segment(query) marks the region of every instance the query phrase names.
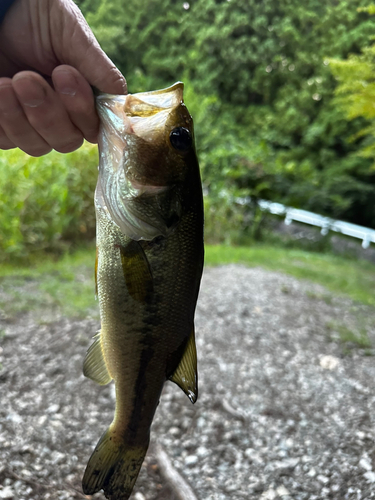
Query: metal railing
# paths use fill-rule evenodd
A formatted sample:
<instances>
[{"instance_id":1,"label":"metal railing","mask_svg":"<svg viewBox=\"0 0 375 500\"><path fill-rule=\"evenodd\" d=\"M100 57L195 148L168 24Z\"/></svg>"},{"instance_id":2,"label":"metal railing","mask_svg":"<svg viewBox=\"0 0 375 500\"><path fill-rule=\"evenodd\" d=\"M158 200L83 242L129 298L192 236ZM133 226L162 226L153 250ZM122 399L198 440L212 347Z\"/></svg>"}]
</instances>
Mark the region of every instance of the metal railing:
<instances>
[{"instance_id":1,"label":"metal railing","mask_svg":"<svg viewBox=\"0 0 375 500\"><path fill-rule=\"evenodd\" d=\"M369 247L371 242L375 244L375 230L354 224L336 220L303 210L287 207L281 204L264 200L259 200L258 203L260 208L273 214L281 215L285 215L285 224L289 225L293 221L309 224L321 228L321 234L326 235L329 231L333 231L339 233L362 240L362 247L366 249Z\"/></svg>"}]
</instances>

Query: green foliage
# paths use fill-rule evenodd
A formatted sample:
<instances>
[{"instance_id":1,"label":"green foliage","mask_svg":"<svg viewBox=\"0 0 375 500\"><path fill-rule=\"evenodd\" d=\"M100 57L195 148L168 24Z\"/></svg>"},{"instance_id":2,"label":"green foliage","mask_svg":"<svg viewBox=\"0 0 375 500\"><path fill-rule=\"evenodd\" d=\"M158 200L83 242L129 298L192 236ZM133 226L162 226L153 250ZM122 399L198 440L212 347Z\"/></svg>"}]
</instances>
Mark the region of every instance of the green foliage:
<instances>
[{"instance_id":1,"label":"green foliage","mask_svg":"<svg viewBox=\"0 0 375 500\"><path fill-rule=\"evenodd\" d=\"M160 88L180 79L185 80L185 99L194 119L198 154L201 166L206 208L206 238L210 241L243 242L261 238L268 220L259 209L257 200L264 198L375 228L375 170L372 166L375 156L374 136L375 52L369 45L373 36L375 21L370 15L374 9L366 0L285 0L261 2L257 0L196 0L192 1L148 0L77 0L104 49L128 78L130 92ZM21 258L42 250L61 250L64 246L93 236L95 223L92 199L96 176L96 148L86 147L66 157L55 153L37 160L15 151L0 153L1 182L0 187L0 260L10 256ZM338 94L339 104L333 100L337 83L330 69L339 80Z\"/></svg>"},{"instance_id":2,"label":"green foliage","mask_svg":"<svg viewBox=\"0 0 375 500\"><path fill-rule=\"evenodd\" d=\"M339 83L336 92L337 97L336 102L344 111L350 120L357 118L363 118L367 120L367 124L353 137L353 141L365 135L366 138L358 152L363 157L372 159L373 162L372 169L375 173L375 45L372 46L363 48L361 54L357 55L352 54L347 60L331 60L330 64L332 71Z\"/></svg>"},{"instance_id":3,"label":"green foliage","mask_svg":"<svg viewBox=\"0 0 375 500\"><path fill-rule=\"evenodd\" d=\"M21 259L42 250L61 250L67 245L91 238L95 233L95 217L93 203L93 196L97 175L97 148L87 144L78 151L67 155L53 152L43 158L33 158L18 150L0 151L1 182L0 187L0 260L5 260L10 257Z\"/></svg>"},{"instance_id":4,"label":"green foliage","mask_svg":"<svg viewBox=\"0 0 375 500\"><path fill-rule=\"evenodd\" d=\"M358 12L366 12L371 15L375 15L375 4L371 4L365 7L357 8Z\"/></svg>"},{"instance_id":5,"label":"green foliage","mask_svg":"<svg viewBox=\"0 0 375 500\"><path fill-rule=\"evenodd\" d=\"M354 142L349 140L363 128L361 120L348 120L342 110L332 102L336 84L329 67L329 58L345 58L350 53L357 53L368 44L374 32L374 21L369 15L367 0L305 0L286 0L262 2L255 0L198 0L183 2L164 0L79 0L79 4L103 47L128 78L130 92L134 92L166 86L183 77L197 95L187 101L195 119L198 143L208 201L208 210L215 214L216 222L206 228L216 238L217 228L226 222L233 227L232 222L247 230L249 217L257 217L256 203L253 207L240 207L232 202L240 196L264 196L276 201L365 225L375 227L375 211L369 206L375 194L375 179L370 160L353 154L367 144L359 135ZM202 106L194 105L200 99Z\"/></svg>"},{"instance_id":6,"label":"green foliage","mask_svg":"<svg viewBox=\"0 0 375 500\"><path fill-rule=\"evenodd\" d=\"M351 355L354 348L364 349L366 355L373 355L373 352L371 350L372 345L365 327L356 330L349 328L345 325L339 323L335 321L329 321L326 326L331 340L339 340L343 347L343 351L344 355Z\"/></svg>"},{"instance_id":7,"label":"green foliage","mask_svg":"<svg viewBox=\"0 0 375 500\"><path fill-rule=\"evenodd\" d=\"M5 293L0 298L0 308L9 318L30 310L44 321L54 321L57 314L85 317L89 314L97 315L97 306L94 295L94 277L95 247L90 246L71 253L66 253L58 261L50 256L34 256L32 266L8 263L0 263L0 286ZM262 267L267 269L292 275L300 279L306 279L322 285L335 294L345 295L366 305L375 306L375 266L369 262L357 260L349 260L328 254L324 255L306 251L281 248L274 245L258 244L252 246L240 247L217 245L206 245L205 265L214 266L232 263L238 263L252 267ZM312 292L307 295L312 299L325 301L330 304L335 297L326 292L317 295ZM365 342L365 336L358 335L356 339L345 337L345 341ZM291 292L287 286L281 290L285 293ZM0 331L0 341L4 332Z\"/></svg>"},{"instance_id":8,"label":"green foliage","mask_svg":"<svg viewBox=\"0 0 375 500\"><path fill-rule=\"evenodd\" d=\"M0 283L3 293L0 299L0 309L9 319L23 313L32 311L42 321L55 321L57 314L85 317L89 314L98 316L98 307L95 301L94 267L95 259L95 247L91 245L71 253L65 253L57 262L55 258L45 254L32 256L32 265L0 263Z\"/></svg>"}]
</instances>

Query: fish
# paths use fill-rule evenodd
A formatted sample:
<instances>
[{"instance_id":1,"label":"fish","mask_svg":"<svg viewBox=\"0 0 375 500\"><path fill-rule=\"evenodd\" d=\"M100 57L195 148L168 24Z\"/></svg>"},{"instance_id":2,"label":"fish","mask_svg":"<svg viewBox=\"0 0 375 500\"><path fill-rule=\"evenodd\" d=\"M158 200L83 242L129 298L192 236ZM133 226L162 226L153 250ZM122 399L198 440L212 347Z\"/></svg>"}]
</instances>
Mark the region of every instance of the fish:
<instances>
[{"instance_id":1,"label":"fish","mask_svg":"<svg viewBox=\"0 0 375 500\"><path fill-rule=\"evenodd\" d=\"M97 228L97 253L95 267L95 280L100 312L101 328L87 352L84 362L84 375L103 386L114 380L116 399L114 419L99 441L88 462L82 481L83 493L90 495L102 490L108 500L127 500L131 494L149 445L151 426L164 384L168 380L178 385L194 404L198 396L198 379L194 319L204 260L203 226L204 222L202 186L195 146L193 121L183 100L183 82L178 82L165 89L122 96L99 94L95 99L101 123L99 137L99 173L95 196Z\"/></svg>"}]
</instances>

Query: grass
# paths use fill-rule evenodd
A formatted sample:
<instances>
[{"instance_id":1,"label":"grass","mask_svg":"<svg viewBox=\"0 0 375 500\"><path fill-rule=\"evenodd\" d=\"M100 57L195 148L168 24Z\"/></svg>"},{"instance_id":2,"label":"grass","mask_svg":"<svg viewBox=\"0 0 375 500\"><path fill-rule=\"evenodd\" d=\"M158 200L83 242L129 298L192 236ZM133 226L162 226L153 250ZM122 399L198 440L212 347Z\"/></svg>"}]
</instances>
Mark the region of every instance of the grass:
<instances>
[{"instance_id":1,"label":"grass","mask_svg":"<svg viewBox=\"0 0 375 500\"><path fill-rule=\"evenodd\" d=\"M54 312L69 316L77 316L81 317L98 310L94 292L94 275L95 247L89 247L63 256L59 261L46 255L35 260L28 266L5 264L0 264L0 307L8 316L13 317L19 313L30 311L41 312L53 317Z\"/></svg>"},{"instance_id":2,"label":"grass","mask_svg":"<svg viewBox=\"0 0 375 500\"><path fill-rule=\"evenodd\" d=\"M268 245L256 244L250 247L232 247L220 245L206 247L206 265L212 266L231 263L239 263L254 267L259 266L263 268L288 274L300 279L305 279L322 285L334 293L347 295L354 300L369 305L375 305L375 266L369 261L348 259L328 253L316 253L302 250L288 249Z\"/></svg>"},{"instance_id":3,"label":"grass","mask_svg":"<svg viewBox=\"0 0 375 500\"><path fill-rule=\"evenodd\" d=\"M331 295L327 293L318 293L314 291L308 290L306 293L306 294L310 299L317 300L322 300L327 304L332 304L333 300Z\"/></svg>"},{"instance_id":4,"label":"grass","mask_svg":"<svg viewBox=\"0 0 375 500\"><path fill-rule=\"evenodd\" d=\"M332 321L327 323L327 328L329 335L332 340L339 340L343 347L343 354L351 354L353 348L357 348L364 349L366 355L372 355L371 347L372 347L368 334L365 328L363 327L356 331L347 327L346 325Z\"/></svg>"},{"instance_id":5,"label":"grass","mask_svg":"<svg viewBox=\"0 0 375 500\"><path fill-rule=\"evenodd\" d=\"M98 306L94 296L94 273L95 247L88 247L66 255L58 260L43 255L26 267L9 264L0 264L0 308L9 316L28 311L58 312L67 316L78 316L83 317L88 314L98 314ZM288 249L262 244L256 244L246 247L235 247L220 245L206 245L206 265L214 266L232 263L238 263L253 267L259 266L271 270L289 274L297 278L309 280L322 285L332 292L346 295L356 301L369 305L375 305L375 266L369 262L350 260L330 254L322 254L302 250Z\"/></svg>"}]
</instances>

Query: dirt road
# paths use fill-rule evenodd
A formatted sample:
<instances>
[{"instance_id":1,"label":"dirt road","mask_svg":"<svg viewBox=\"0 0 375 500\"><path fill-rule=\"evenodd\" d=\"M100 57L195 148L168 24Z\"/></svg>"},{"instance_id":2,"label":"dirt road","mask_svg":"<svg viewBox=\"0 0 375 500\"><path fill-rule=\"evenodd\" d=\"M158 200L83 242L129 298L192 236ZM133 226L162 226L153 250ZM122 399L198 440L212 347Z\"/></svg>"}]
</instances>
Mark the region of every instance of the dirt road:
<instances>
[{"instance_id":1,"label":"dirt road","mask_svg":"<svg viewBox=\"0 0 375 500\"><path fill-rule=\"evenodd\" d=\"M226 266L205 270L196 316L197 345L199 357L200 397L194 407L174 384L167 383L153 426L152 439L159 442L175 467L190 485L199 500L250 499L272 500L337 499L357 500L375 498L375 349L375 309L333 295L319 286L277 273L238 266ZM82 364L85 352L99 326L98 320L57 317L44 322L39 313L0 318L0 499L32 500L103 499L101 494L86 498L81 492L80 481L88 458L99 437L112 419L114 404L111 387L99 387L82 376ZM170 500L177 498L170 486L159 474L159 466L151 448L132 496L134 500Z\"/></svg>"}]
</instances>

